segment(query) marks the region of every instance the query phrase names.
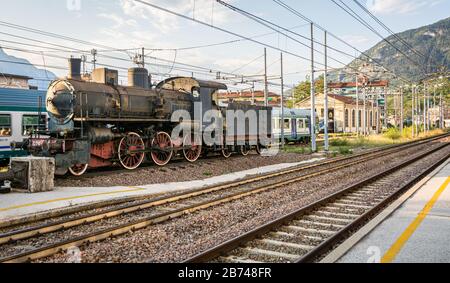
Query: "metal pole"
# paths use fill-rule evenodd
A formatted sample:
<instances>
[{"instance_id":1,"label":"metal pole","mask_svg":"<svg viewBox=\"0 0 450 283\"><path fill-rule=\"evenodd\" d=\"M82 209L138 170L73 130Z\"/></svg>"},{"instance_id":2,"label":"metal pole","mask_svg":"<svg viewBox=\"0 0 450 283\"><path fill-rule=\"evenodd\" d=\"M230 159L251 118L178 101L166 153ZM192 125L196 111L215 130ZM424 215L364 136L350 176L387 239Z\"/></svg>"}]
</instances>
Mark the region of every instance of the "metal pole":
<instances>
[{"instance_id":1,"label":"metal pole","mask_svg":"<svg viewBox=\"0 0 450 283\"><path fill-rule=\"evenodd\" d=\"M252 105L256 105L255 100L255 92L254 94L255 88L255 84L254 82L251 90L252 96Z\"/></svg>"},{"instance_id":2,"label":"metal pole","mask_svg":"<svg viewBox=\"0 0 450 283\"><path fill-rule=\"evenodd\" d=\"M416 104L415 102L416 110L416 131L418 136L420 133L420 121L421 119L420 114L421 116L420 107L420 91L417 86L416 89L416 98L415 96Z\"/></svg>"},{"instance_id":3,"label":"metal pole","mask_svg":"<svg viewBox=\"0 0 450 283\"><path fill-rule=\"evenodd\" d=\"M145 49L143 46L142 51L142 56L141 54L142 58L142 65L144 69L145 67Z\"/></svg>"},{"instance_id":4,"label":"metal pole","mask_svg":"<svg viewBox=\"0 0 450 283\"><path fill-rule=\"evenodd\" d=\"M440 96L440 104L439 102L440 108L439 106L440 110L440 128L442 129L444 128L443 117L444 119L443 114L443 102L442 98L443 92L441 89Z\"/></svg>"},{"instance_id":5,"label":"metal pole","mask_svg":"<svg viewBox=\"0 0 450 283\"><path fill-rule=\"evenodd\" d=\"M394 115L394 125L397 130L398 128L398 118L397 111L398 107L397 103L398 105L397 93L395 92L393 93Z\"/></svg>"},{"instance_id":6,"label":"metal pole","mask_svg":"<svg viewBox=\"0 0 450 283\"><path fill-rule=\"evenodd\" d=\"M283 59L283 53L281 53L281 119L282 123L281 130L281 144L283 149L285 145L284 137L285 139L284 126L284 78Z\"/></svg>"},{"instance_id":7,"label":"metal pole","mask_svg":"<svg viewBox=\"0 0 450 283\"><path fill-rule=\"evenodd\" d=\"M404 123L404 115L403 110L404 112L403 106L404 108L403 102L404 104L403 97L403 85L400 89L400 119L400 132L403 133Z\"/></svg>"},{"instance_id":8,"label":"metal pole","mask_svg":"<svg viewBox=\"0 0 450 283\"><path fill-rule=\"evenodd\" d=\"M312 152L316 152L317 150L316 139L315 122L316 124L315 102L315 87L314 80L315 82L314 75L315 71L314 70L314 25L315 24L311 23L311 146Z\"/></svg>"},{"instance_id":9,"label":"metal pole","mask_svg":"<svg viewBox=\"0 0 450 283\"><path fill-rule=\"evenodd\" d=\"M376 121L376 131L378 135L380 132L380 115L381 110L379 106L379 94L377 90L376 95L376 99L375 97L376 105L376 113L375 117Z\"/></svg>"},{"instance_id":10,"label":"metal pole","mask_svg":"<svg viewBox=\"0 0 450 283\"><path fill-rule=\"evenodd\" d=\"M414 110L415 112L414 106L415 102L414 104L414 96L415 88L416 87L412 86L412 90L410 91L412 91L411 96L412 94L412 105L411 120L412 134L412 138L414 138L415 125L413 124L415 124L414 119Z\"/></svg>"},{"instance_id":11,"label":"metal pole","mask_svg":"<svg viewBox=\"0 0 450 283\"><path fill-rule=\"evenodd\" d=\"M364 87L363 90L363 122L363 135L366 136L367 134L367 117L366 100L366 87Z\"/></svg>"},{"instance_id":12,"label":"metal pole","mask_svg":"<svg viewBox=\"0 0 450 283\"><path fill-rule=\"evenodd\" d=\"M325 139L324 143L325 151L329 151L329 144L328 123L329 125L328 116L328 84L327 80L328 72L327 67L328 69L327 46L327 33L325 30L324 42L324 46L325 50L324 54L325 58L324 61L325 68L324 75L324 116L325 114L324 121L324 131Z\"/></svg>"},{"instance_id":13,"label":"metal pole","mask_svg":"<svg viewBox=\"0 0 450 283\"><path fill-rule=\"evenodd\" d=\"M423 100L423 122L424 132L426 132L427 131L426 126L427 123L426 118L426 98L427 90L427 86L425 83L424 87Z\"/></svg>"},{"instance_id":14,"label":"metal pole","mask_svg":"<svg viewBox=\"0 0 450 283\"><path fill-rule=\"evenodd\" d=\"M360 123L359 106L359 89L358 78L358 74L356 74L356 108L356 128L357 134L359 137L360 133Z\"/></svg>"},{"instance_id":15,"label":"metal pole","mask_svg":"<svg viewBox=\"0 0 450 283\"><path fill-rule=\"evenodd\" d=\"M264 48L264 70L265 68L264 75L264 79L265 87L264 96L265 106L268 106L268 86L267 69L267 50L268 49Z\"/></svg>"}]
</instances>

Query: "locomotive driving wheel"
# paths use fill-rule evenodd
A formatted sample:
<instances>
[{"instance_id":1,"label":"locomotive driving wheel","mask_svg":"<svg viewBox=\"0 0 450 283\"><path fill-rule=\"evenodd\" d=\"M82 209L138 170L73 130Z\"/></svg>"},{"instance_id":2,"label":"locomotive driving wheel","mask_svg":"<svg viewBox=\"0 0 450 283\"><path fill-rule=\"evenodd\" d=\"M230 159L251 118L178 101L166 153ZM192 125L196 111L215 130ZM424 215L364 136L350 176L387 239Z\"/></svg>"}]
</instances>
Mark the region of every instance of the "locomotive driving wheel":
<instances>
[{"instance_id":1,"label":"locomotive driving wheel","mask_svg":"<svg viewBox=\"0 0 450 283\"><path fill-rule=\"evenodd\" d=\"M119 160L121 164L125 169L129 170L133 170L137 168L141 165L144 160L145 156L144 149L145 151L145 145L143 140L138 133L131 132L119 142L118 153Z\"/></svg>"},{"instance_id":2,"label":"locomotive driving wheel","mask_svg":"<svg viewBox=\"0 0 450 283\"><path fill-rule=\"evenodd\" d=\"M152 148L159 148L156 150L152 150L151 155L151 157L155 164L159 166L163 166L167 165L170 161L173 155L173 144L170 135L164 132L159 132L154 139L153 139L151 144Z\"/></svg>"},{"instance_id":3,"label":"locomotive driving wheel","mask_svg":"<svg viewBox=\"0 0 450 283\"><path fill-rule=\"evenodd\" d=\"M88 164L76 164L69 168L68 169L70 173L74 176L81 176L86 172L88 168Z\"/></svg>"},{"instance_id":4,"label":"locomotive driving wheel","mask_svg":"<svg viewBox=\"0 0 450 283\"><path fill-rule=\"evenodd\" d=\"M195 142L191 142L196 138L192 138L191 136L187 135L184 139L183 143L183 147L191 147L183 149L183 154L186 160L192 163L198 160L202 153L202 143L201 138L198 137Z\"/></svg>"}]
</instances>

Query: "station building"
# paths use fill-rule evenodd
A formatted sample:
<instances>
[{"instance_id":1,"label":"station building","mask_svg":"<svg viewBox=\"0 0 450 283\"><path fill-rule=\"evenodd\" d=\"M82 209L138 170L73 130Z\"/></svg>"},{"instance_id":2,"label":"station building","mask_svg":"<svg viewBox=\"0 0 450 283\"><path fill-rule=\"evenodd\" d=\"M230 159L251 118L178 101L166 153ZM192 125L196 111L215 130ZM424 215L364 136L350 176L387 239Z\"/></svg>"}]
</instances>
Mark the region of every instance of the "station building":
<instances>
[{"instance_id":1,"label":"station building","mask_svg":"<svg viewBox=\"0 0 450 283\"><path fill-rule=\"evenodd\" d=\"M339 133L357 133L358 124L357 123L357 111L359 111L359 129L361 133L363 130L364 101L360 100L358 108L356 99L349 96L338 95L334 94L328 94L328 109L329 107L328 115L330 124L329 128L334 129L334 132ZM381 131L380 106L373 102L367 101L366 104L367 132L373 133ZM324 94L316 94L316 114L320 121L324 120L325 116L324 98ZM300 109L311 109L310 97L300 102L295 104L295 108Z\"/></svg>"}]
</instances>

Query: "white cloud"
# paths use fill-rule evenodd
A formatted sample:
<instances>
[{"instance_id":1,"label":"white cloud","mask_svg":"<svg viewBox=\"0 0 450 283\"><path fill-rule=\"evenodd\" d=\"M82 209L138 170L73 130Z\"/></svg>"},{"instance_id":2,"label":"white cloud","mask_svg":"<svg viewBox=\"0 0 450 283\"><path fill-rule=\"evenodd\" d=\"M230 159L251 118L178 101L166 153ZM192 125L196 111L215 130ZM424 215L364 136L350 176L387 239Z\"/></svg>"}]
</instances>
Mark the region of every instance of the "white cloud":
<instances>
[{"instance_id":1,"label":"white cloud","mask_svg":"<svg viewBox=\"0 0 450 283\"><path fill-rule=\"evenodd\" d=\"M113 13L114 14L101 13L97 15L99 17L111 20L116 23L112 28L116 29L121 27L123 26L127 26L136 27L138 24L136 20L132 19L126 19Z\"/></svg>"},{"instance_id":2,"label":"white cloud","mask_svg":"<svg viewBox=\"0 0 450 283\"><path fill-rule=\"evenodd\" d=\"M415 12L419 9L426 6L434 6L442 1L440 0L367 0L367 7L373 12L379 14L410 14Z\"/></svg>"},{"instance_id":3,"label":"white cloud","mask_svg":"<svg viewBox=\"0 0 450 283\"><path fill-rule=\"evenodd\" d=\"M148 2L157 5L187 16L209 23L221 24L227 21L231 18L229 10L219 5L213 0L153 0ZM178 28L180 19L175 16L135 1L131 0L121 0L121 6L125 15L138 19L142 19L147 21L162 31L166 33Z\"/></svg>"},{"instance_id":4,"label":"white cloud","mask_svg":"<svg viewBox=\"0 0 450 283\"><path fill-rule=\"evenodd\" d=\"M360 35L346 35L341 38L343 39L348 43L354 45L364 44L370 42L370 39L364 36Z\"/></svg>"}]
</instances>

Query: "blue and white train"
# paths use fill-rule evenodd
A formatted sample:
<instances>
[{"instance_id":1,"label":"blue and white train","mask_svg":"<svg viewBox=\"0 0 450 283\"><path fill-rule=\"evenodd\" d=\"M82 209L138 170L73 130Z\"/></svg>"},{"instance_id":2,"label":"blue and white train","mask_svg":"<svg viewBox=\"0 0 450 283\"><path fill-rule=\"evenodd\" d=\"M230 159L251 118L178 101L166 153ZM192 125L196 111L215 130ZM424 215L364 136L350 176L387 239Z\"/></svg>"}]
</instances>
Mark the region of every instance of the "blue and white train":
<instances>
[{"instance_id":1,"label":"blue and white train","mask_svg":"<svg viewBox=\"0 0 450 283\"><path fill-rule=\"evenodd\" d=\"M284 121L282 121L282 117L281 108L274 108L272 114L273 135L274 135L276 141L281 141L281 129L284 124L284 137L285 143L309 143L311 139L311 132L310 128L311 124L311 114L309 110L293 109L288 108L284 108Z\"/></svg>"},{"instance_id":2,"label":"blue and white train","mask_svg":"<svg viewBox=\"0 0 450 283\"><path fill-rule=\"evenodd\" d=\"M45 108L45 102L46 92L35 90L22 89L0 88L0 167L8 165L10 158L15 157L28 155L27 152L20 150L11 151L11 142L21 142L37 130L44 131L47 127L47 116Z\"/></svg>"}]
</instances>

